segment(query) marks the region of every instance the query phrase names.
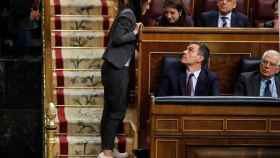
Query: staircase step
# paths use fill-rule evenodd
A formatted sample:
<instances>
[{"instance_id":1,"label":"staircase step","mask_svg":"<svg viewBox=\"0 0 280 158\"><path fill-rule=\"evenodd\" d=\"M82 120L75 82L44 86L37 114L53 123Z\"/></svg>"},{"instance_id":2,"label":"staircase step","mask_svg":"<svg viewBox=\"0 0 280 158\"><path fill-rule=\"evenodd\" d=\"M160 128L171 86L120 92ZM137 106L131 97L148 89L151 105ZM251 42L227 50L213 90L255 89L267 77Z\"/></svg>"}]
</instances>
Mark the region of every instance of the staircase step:
<instances>
[{"instance_id":1,"label":"staircase step","mask_svg":"<svg viewBox=\"0 0 280 158\"><path fill-rule=\"evenodd\" d=\"M52 32L52 46L62 47L60 46L67 47L105 47L108 39L107 38L107 34L105 31L95 30L80 30L76 31L72 30L62 30L64 31L59 30L55 30L53 31Z\"/></svg>"},{"instance_id":2,"label":"staircase step","mask_svg":"<svg viewBox=\"0 0 280 158\"><path fill-rule=\"evenodd\" d=\"M66 133L72 135L82 135L80 134L89 135L99 135L100 133L100 123L102 115L103 109L100 107L93 108L87 107L83 108L75 107L67 107L59 106L57 110L56 122L58 129L57 128L58 133Z\"/></svg>"},{"instance_id":3,"label":"staircase step","mask_svg":"<svg viewBox=\"0 0 280 158\"><path fill-rule=\"evenodd\" d=\"M86 89L74 88L56 88L54 91L54 100L56 101L55 104L58 105L81 105L79 106L87 105L92 105L101 106L102 108L103 102L103 93L104 93L103 89L91 88Z\"/></svg>"},{"instance_id":4,"label":"staircase step","mask_svg":"<svg viewBox=\"0 0 280 158\"><path fill-rule=\"evenodd\" d=\"M102 116L103 108L99 107L77 107L58 106L57 109L56 123L57 127L57 133L61 134L76 135L82 135L99 136L100 134L100 125ZM131 121L125 119L122 125L120 126L118 131L129 136L134 136L133 131L137 131Z\"/></svg>"},{"instance_id":5,"label":"staircase step","mask_svg":"<svg viewBox=\"0 0 280 158\"><path fill-rule=\"evenodd\" d=\"M117 11L118 4L114 1L108 0L52 0L50 1L51 7L51 15L116 15Z\"/></svg>"},{"instance_id":6,"label":"staircase step","mask_svg":"<svg viewBox=\"0 0 280 158\"><path fill-rule=\"evenodd\" d=\"M79 156L96 156L101 150L101 141L100 136L96 137L90 136L69 136L61 135L56 138L56 142L54 150L54 157L62 156L64 155ZM128 155L132 155L133 145L133 138L124 136L118 136L115 141L116 146L114 147L116 148L123 147L130 154Z\"/></svg>"},{"instance_id":7,"label":"staircase step","mask_svg":"<svg viewBox=\"0 0 280 158\"><path fill-rule=\"evenodd\" d=\"M100 69L103 62L102 58L101 60L103 54L105 50L102 46L102 48L75 48L71 47L69 48L54 48L52 49L53 57L53 67L56 69Z\"/></svg>"},{"instance_id":8,"label":"staircase step","mask_svg":"<svg viewBox=\"0 0 280 158\"><path fill-rule=\"evenodd\" d=\"M69 136L61 135L56 138L56 142L54 152L54 156L57 157L69 155L74 156L91 156L93 157L97 155L101 150L101 140L99 136L98 137L88 136ZM124 146L125 150L131 155L132 154L133 144L133 138L124 136L120 136L115 139L116 149L120 146Z\"/></svg>"},{"instance_id":9,"label":"staircase step","mask_svg":"<svg viewBox=\"0 0 280 158\"><path fill-rule=\"evenodd\" d=\"M113 21L113 18L108 16L89 16L85 15L85 16L80 15L75 16L77 15L70 16L72 15L66 16L60 16L56 15L58 16L53 16L51 19L51 25L52 29L57 30L109 30L109 28L111 25Z\"/></svg>"},{"instance_id":10,"label":"staircase step","mask_svg":"<svg viewBox=\"0 0 280 158\"><path fill-rule=\"evenodd\" d=\"M77 88L90 88L88 87L95 88L103 88L103 86L101 80L101 74L100 70L84 70L86 71L80 70L56 70L53 74L54 81L53 82L55 87Z\"/></svg>"}]
</instances>

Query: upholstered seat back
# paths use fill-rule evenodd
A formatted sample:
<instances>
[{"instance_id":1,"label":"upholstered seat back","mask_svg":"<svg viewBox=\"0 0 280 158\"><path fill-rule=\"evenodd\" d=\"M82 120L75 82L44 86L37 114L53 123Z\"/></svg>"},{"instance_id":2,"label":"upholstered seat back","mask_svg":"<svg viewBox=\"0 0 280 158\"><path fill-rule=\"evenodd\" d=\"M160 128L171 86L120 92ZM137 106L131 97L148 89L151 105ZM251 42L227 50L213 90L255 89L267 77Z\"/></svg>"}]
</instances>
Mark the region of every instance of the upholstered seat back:
<instances>
[{"instance_id":1,"label":"upholstered seat back","mask_svg":"<svg viewBox=\"0 0 280 158\"><path fill-rule=\"evenodd\" d=\"M259 65L261 60L260 59L252 58L244 58L240 60L240 67L239 71L240 73L244 72L257 71L259 69Z\"/></svg>"},{"instance_id":2,"label":"upholstered seat back","mask_svg":"<svg viewBox=\"0 0 280 158\"><path fill-rule=\"evenodd\" d=\"M161 70L162 74L163 72L167 72L169 67L175 63L176 63L180 62L180 58L179 55L177 56L167 56L163 57L161 65Z\"/></svg>"},{"instance_id":3,"label":"upholstered seat back","mask_svg":"<svg viewBox=\"0 0 280 158\"><path fill-rule=\"evenodd\" d=\"M272 4L274 0L255 0L254 10L255 20L254 19L255 26L260 27L262 27L265 21L268 21L273 19L273 13Z\"/></svg>"}]
</instances>

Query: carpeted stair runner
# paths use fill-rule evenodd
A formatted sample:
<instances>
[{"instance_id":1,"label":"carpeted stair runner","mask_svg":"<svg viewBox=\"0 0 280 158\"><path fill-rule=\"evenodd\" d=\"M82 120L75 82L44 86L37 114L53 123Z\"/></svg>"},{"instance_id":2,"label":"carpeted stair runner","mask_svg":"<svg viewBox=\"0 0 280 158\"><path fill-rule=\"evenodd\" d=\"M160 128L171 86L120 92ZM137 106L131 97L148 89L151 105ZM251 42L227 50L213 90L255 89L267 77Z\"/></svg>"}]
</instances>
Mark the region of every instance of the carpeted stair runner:
<instances>
[{"instance_id":1,"label":"carpeted stair runner","mask_svg":"<svg viewBox=\"0 0 280 158\"><path fill-rule=\"evenodd\" d=\"M95 69L100 69L103 61L101 59L105 49L100 47L93 48L79 47L81 48L73 47L67 47L69 48L63 47L65 48L54 48L52 49L53 57L53 65L55 69L86 69L90 70Z\"/></svg>"},{"instance_id":2,"label":"carpeted stair runner","mask_svg":"<svg viewBox=\"0 0 280 158\"><path fill-rule=\"evenodd\" d=\"M111 25L113 21L113 18L109 16L103 15L105 16L99 16L79 15L66 15L62 16L58 15L53 17L52 18L52 26L51 26L53 30L59 30L63 28L65 30L108 30Z\"/></svg>"},{"instance_id":3,"label":"carpeted stair runner","mask_svg":"<svg viewBox=\"0 0 280 158\"><path fill-rule=\"evenodd\" d=\"M103 88L103 86L101 82L101 75L100 70L96 69L94 70L56 70L53 75L57 81L54 81L54 86L57 87L68 87L81 88L85 87L90 88Z\"/></svg>"},{"instance_id":4,"label":"carpeted stair runner","mask_svg":"<svg viewBox=\"0 0 280 158\"><path fill-rule=\"evenodd\" d=\"M69 136L61 135L62 138L56 140L57 142L56 150L55 152L57 156L55 157L67 157L65 156L74 157L76 156L81 157L87 156L90 157L96 157L96 156L100 151L101 142L100 137L86 136ZM126 151L127 150L129 150L133 147L128 145L133 143L132 142L131 138L127 137L124 137L120 138L120 135L118 139L117 137L115 141L117 145L119 142L120 141L124 141L128 143Z\"/></svg>"},{"instance_id":5,"label":"carpeted stair runner","mask_svg":"<svg viewBox=\"0 0 280 158\"><path fill-rule=\"evenodd\" d=\"M52 45L56 47L62 47L60 46L67 47L105 47L107 42L107 31L91 30L90 31L86 30L62 30L64 31L58 30L54 30L52 33Z\"/></svg>"},{"instance_id":6,"label":"carpeted stair runner","mask_svg":"<svg viewBox=\"0 0 280 158\"><path fill-rule=\"evenodd\" d=\"M101 83L101 74L100 70L102 63L102 57L108 40L107 37L108 30L117 12L118 0L51 0L51 36L52 54L53 76L53 96L57 109L57 116L56 121L57 127L57 134L54 157L68 158L75 157L83 158L84 157L95 157L100 151L100 122L102 114L103 102L103 87ZM126 152L130 153L135 146L135 128L131 121L126 121L120 128L118 137L116 139L116 148L121 152Z\"/></svg>"},{"instance_id":7,"label":"carpeted stair runner","mask_svg":"<svg viewBox=\"0 0 280 158\"><path fill-rule=\"evenodd\" d=\"M117 8L118 5L116 1L112 0L51 0L51 15L97 15L109 15L113 17L115 17Z\"/></svg>"}]
</instances>

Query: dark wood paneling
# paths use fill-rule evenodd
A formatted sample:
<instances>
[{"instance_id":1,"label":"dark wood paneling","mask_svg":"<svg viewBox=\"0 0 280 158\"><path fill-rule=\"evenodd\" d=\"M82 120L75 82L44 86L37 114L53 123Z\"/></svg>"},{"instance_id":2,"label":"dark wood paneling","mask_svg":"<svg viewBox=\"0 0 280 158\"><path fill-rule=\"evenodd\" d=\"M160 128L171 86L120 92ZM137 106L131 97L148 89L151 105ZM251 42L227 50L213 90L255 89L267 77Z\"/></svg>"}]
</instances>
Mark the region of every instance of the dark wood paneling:
<instances>
[{"instance_id":1,"label":"dark wood paneling","mask_svg":"<svg viewBox=\"0 0 280 158\"><path fill-rule=\"evenodd\" d=\"M155 130L157 131L170 132L179 132L179 121L181 120L174 118L159 118L157 119L156 120Z\"/></svg>"},{"instance_id":2,"label":"dark wood paneling","mask_svg":"<svg viewBox=\"0 0 280 158\"><path fill-rule=\"evenodd\" d=\"M270 122L270 130L273 132L280 132L280 119L271 119Z\"/></svg>"},{"instance_id":3,"label":"dark wood paneling","mask_svg":"<svg viewBox=\"0 0 280 158\"><path fill-rule=\"evenodd\" d=\"M196 118L192 117L188 118L186 117L182 119L183 123L183 130L184 132L195 131L223 131L223 119L219 118L221 119L215 118L217 119L207 118Z\"/></svg>"},{"instance_id":4,"label":"dark wood paneling","mask_svg":"<svg viewBox=\"0 0 280 158\"><path fill-rule=\"evenodd\" d=\"M253 53L249 51L250 52L247 52L241 53L239 49L237 52L233 53L212 53L210 57L210 69L216 73L217 73L219 80L220 86L220 90L222 95L231 95L233 92L234 84L237 79L239 67L240 59L247 57L251 57Z\"/></svg>"},{"instance_id":5,"label":"dark wood paneling","mask_svg":"<svg viewBox=\"0 0 280 158\"><path fill-rule=\"evenodd\" d=\"M263 132L267 130L267 123L266 119L253 119L247 118L245 119L228 119L226 122L228 132L229 131L248 131Z\"/></svg>"},{"instance_id":6,"label":"dark wood paneling","mask_svg":"<svg viewBox=\"0 0 280 158\"><path fill-rule=\"evenodd\" d=\"M221 146L214 147L212 146L191 146L193 147L188 147L187 146L188 150L186 158L278 158L280 154L280 150L276 147L272 148L267 147L243 146L227 146L229 147Z\"/></svg>"},{"instance_id":7,"label":"dark wood paneling","mask_svg":"<svg viewBox=\"0 0 280 158\"><path fill-rule=\"evenodd\" d=\"M179 141L175 139L174 140L162 139L157 139L156 142L155 152L156 154L154 158L178 158L178 155Z\"/></svg>"}]
</instances>

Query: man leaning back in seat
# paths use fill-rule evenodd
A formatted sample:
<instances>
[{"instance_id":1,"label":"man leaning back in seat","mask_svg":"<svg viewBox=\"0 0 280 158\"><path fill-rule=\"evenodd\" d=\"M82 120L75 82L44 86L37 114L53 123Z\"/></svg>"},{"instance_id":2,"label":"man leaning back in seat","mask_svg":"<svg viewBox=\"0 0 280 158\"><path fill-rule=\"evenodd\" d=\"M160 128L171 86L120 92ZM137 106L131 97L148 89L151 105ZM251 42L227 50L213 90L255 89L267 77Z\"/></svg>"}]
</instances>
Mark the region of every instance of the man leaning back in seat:
<instances>
[{"instance_id":1,"label":"man leaning back in seat","mask_svg":"<svg viewBox=\"0 0 280 158\"><path fill-rule=\"evenodd\" d=\"M204 44L200 43L190 43L184 51L180 61L175 61L167 63L163 63L165 68L163 72L161 72L161 78L160 85L156 94L158 96L212 96L219 95L219 86L218 79L215 73L208 70L207 65L208 65L209 51L208 47Z\"/></svg>"},{"instance_id":2,"label":"man leaning back in seat","mask_svg":"<svg viewBox=\"0 0 280 158\"><path fill-rule=\"evenodd\" d=\"M278 51L274 50L267 50L269 51L265 51L262 57L260 65L258 71L247 72L241 73L235 87L234 94L234 95L241 96L254 96L275 97L280 97L280 75L278 74L280 69L280 54Z\"/></svg>"}]
</instances>

